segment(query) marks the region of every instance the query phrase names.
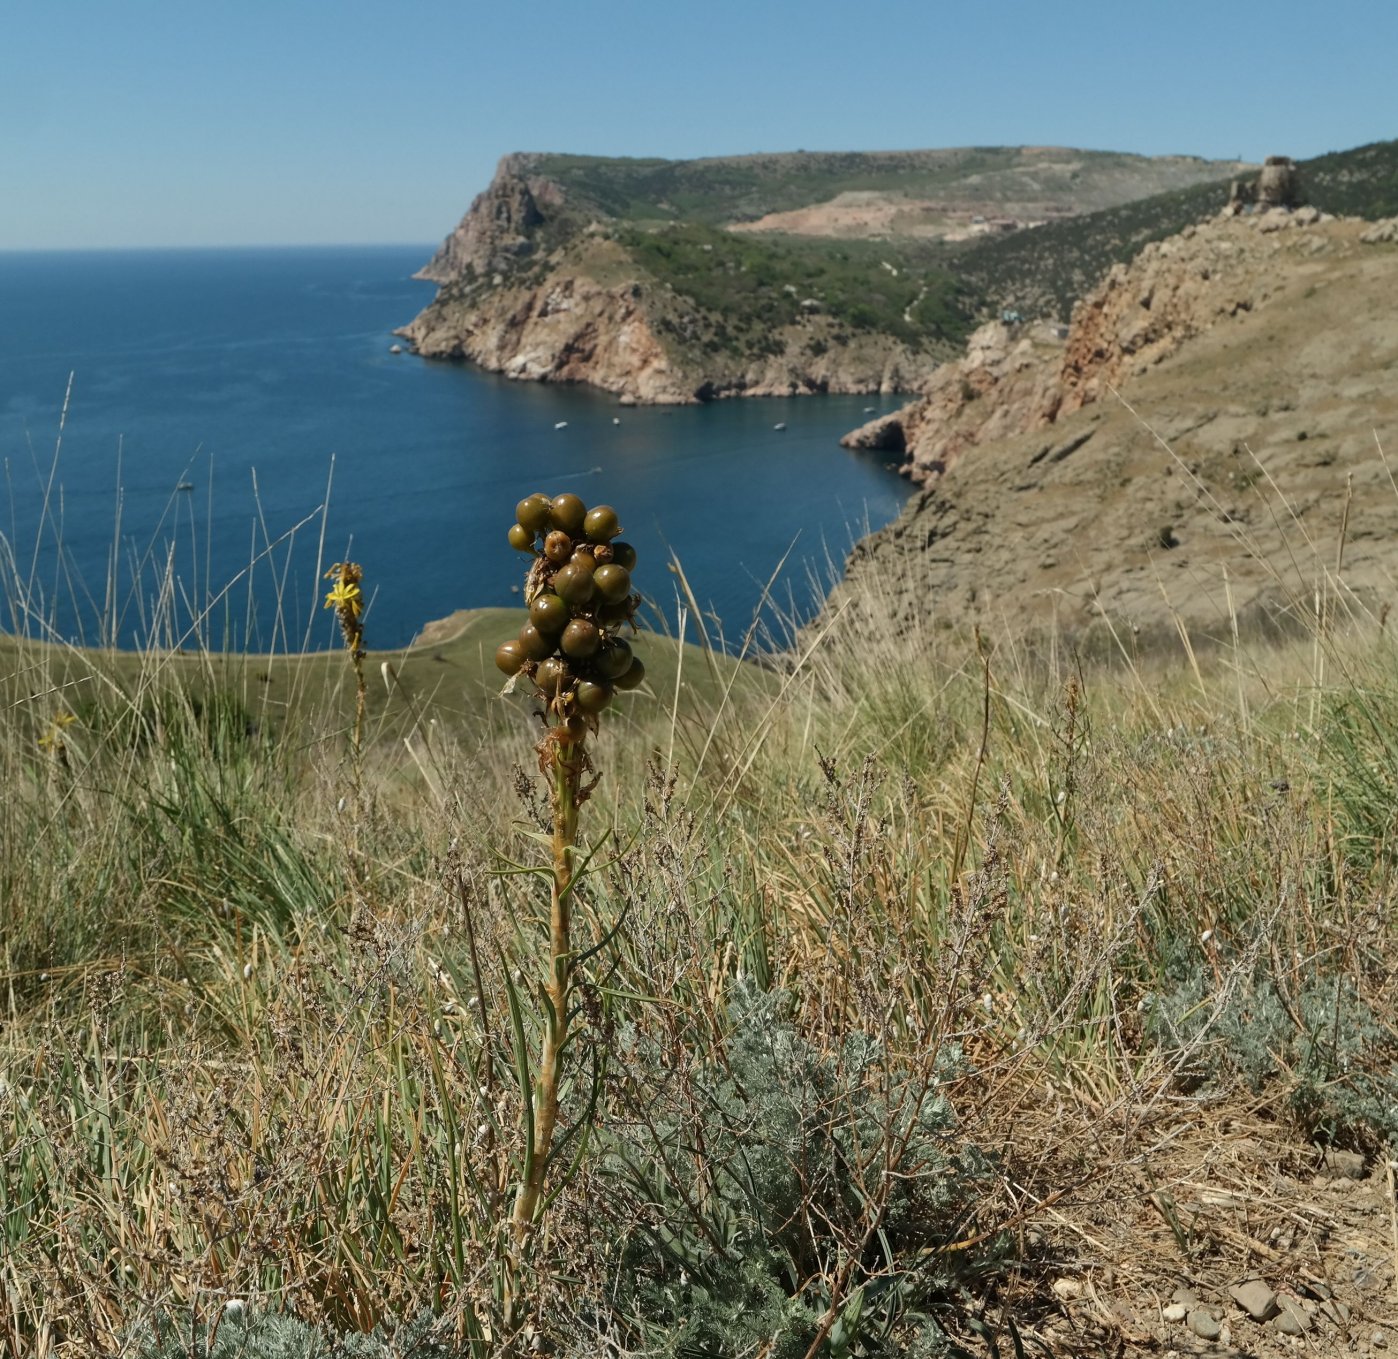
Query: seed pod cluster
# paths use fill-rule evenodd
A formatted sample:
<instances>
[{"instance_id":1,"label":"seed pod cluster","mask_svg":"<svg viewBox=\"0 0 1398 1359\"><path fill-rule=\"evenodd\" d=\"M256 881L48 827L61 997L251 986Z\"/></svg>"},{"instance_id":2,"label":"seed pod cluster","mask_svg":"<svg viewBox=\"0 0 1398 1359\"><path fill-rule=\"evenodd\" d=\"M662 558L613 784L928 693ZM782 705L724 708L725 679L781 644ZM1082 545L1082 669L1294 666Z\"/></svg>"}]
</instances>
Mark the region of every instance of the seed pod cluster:
<instances>
[{"instance_id":1,"label":"seed pod cluster","mask_svg":"<svg viewBox=\"0 0 1398 1359\"><path fill-rule=\"evenodd\" d=\"M552 498L537 492L520 501L507 538L511 546L534 557L526 583L525 600L530 615L516 638L502 643L495 653L496 666L507 675L527 675L541 693L548 707L560 720L595 717L609 706L616 691L635 689L644 679L645 669L620 631L629 626L634 634L634 613L641 600L632 591L631 572L637 556L632 546L616 539L621 527L611 506L587 507L579 497L567 493Z\"/></svg>"}]
</instances>

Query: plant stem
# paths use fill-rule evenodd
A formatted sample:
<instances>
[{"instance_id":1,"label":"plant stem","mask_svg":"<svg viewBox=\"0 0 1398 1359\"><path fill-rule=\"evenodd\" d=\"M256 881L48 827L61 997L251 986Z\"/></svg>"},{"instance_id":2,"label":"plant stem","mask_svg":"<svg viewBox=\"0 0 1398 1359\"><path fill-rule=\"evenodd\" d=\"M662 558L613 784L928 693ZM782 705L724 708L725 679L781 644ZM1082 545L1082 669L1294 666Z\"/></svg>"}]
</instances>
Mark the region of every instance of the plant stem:
<instances>
[{"instance_id":1,"label":"plant stem","mask_svg":"<svg viewBox=\"0 0 1398 1359\"><path fill-rule=\"evenodd\" d=\"M511 1222L513 1288L511 1302L517 1301L518 1278L533 1225L539 1211L558 1114L560 1077L569 1028L570 987L572 970L570 893L578 816L578 794L584 767L584 731L569 724L555 728L549 735L550 785L552 820L552 868L549 964L544 989L546 999L543 1038L533 1092L533 1157L528 1164L516 1195Z\"/></svg>"}]
</instances>

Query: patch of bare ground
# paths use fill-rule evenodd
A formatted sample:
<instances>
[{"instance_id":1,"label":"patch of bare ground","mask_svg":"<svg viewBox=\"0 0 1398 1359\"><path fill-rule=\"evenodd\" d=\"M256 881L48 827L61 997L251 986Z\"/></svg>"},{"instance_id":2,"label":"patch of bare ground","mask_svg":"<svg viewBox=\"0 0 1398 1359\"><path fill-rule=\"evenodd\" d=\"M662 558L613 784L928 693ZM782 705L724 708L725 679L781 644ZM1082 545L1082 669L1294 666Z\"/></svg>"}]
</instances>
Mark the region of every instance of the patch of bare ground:
<instances>
[{"instance_id":1,"label":"patch of bare ground","mask_svg":"<svg viewBox=\"0 0 1398 1359\"><path fill-rule=\"evenodd\" d=\"M1011 1354L1013 1331L1030 1354L1101 1356L1134 1354L1248 1356L1271 1359L1300 1354L1384 1354L1398 1346L1398 1250L1392 1182L1383 1158L1309 1145L1257 1100L1178 1096L1141 1109L1093 1107L1089 1099L1068 1112L1066 1091L1037 1115L1057 1114L1043 1134L1058 1151L1045 1153L1047 1180L1077 1187L1041 1200L1022 1188L1025 1221L1015 1227L1020 1265L1016 1282L983 1306L982 1319L1002 1352ZM1064 1143L1078 1147L1078 1165L1064 1165ZM971 1350L995 1352L983 1341Z\"/></svg>"},{"instance_id":2,"label":"patch of bare ground","mask_svg":"<svg viewBox=\"0 0 1398 1359\"><path fill-rule=\"evenodd\" d=\"M736 233L767 233L852 239L899 237L959 240L991 228L985 225L991 218L1006 227L1025 226L1075 214L1070 204L1050 201L995 201L922 199L881 191L851 191L838 194L828 201L796 209L768 213L756 220L731 224L728 229Z\"/></svg>"}]
</instances>

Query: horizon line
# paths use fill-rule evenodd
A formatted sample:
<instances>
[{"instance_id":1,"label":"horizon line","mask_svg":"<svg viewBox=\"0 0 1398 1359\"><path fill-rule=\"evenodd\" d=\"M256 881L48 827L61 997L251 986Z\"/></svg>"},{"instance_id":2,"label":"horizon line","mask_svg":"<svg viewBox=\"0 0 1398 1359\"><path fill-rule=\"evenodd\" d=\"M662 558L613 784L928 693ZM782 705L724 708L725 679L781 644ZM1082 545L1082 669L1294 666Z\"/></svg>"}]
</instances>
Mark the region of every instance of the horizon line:
<instances>
[{"instance_id":1,"label":"horizon line","mask_svg":"<svg viewBox=\"0 0 1398 1359\"><path fill-rule=\"evenodd\" d=\"M171 243L92 245L0 245L0 255L36 254L137 253L145 252L263 250L408 248L434 250L440 246L441 238L428 242L405 240L364 241L266 242L231 243Z\"/></svg>"}]
</instances>

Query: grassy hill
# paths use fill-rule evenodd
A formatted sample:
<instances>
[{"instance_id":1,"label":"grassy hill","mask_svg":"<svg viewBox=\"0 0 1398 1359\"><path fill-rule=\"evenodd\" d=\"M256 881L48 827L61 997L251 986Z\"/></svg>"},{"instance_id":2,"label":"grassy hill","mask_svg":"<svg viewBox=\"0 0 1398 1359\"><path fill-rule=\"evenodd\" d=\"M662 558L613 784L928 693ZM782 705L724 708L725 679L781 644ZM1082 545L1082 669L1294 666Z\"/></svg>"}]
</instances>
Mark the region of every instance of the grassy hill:
<instances>
[{"instance_id":1,"label":"grassy hill","mask_svg":"<svg viewBox=\"0 0 1398 1359\"><path fill-rule=\"evenodd\" d=\"M1165 238L1223 208L1228 199L1229 177L1174 190L1019 233L982 239L963 248L947 266L961 280L967 294L976 298L981 315L1009 306L1027 315L1051 314L1066 320L1075 301L1086 293L1114 263L1129 261L1149 242ZM1377 219L1398 214L1398 141L1386 141L1299 162L1302 185L1309 202L1327 213Z\"/></svg>"},{"instance_id":2,"label":"grassy hill","mask_svg":"<svg viewBox=\"0 0 1398 1359\"><path fill-rule=\"evenodd\" d=\"M1117 152L1027 147L974 147L890 152L795 152L673 161L562 155L530 156L535 171L562 185L571 199L584 202L605 215L635 222L687 221L722 227L830 200L847 193L891 193L905 198L1011 207L1027 202L1053 203L1060 212L1082 211L1148 194L1167 185L1218 176L1227 167L1188 156L1154 158Z\"/></svg>"},{"instance_id":3,"label":"grassy hill","mask_svg":"<svg viewBox=\"0 0 1398 1359\"><path fill-rule=\"evenodd\" d=\"M700 333L709 353L761 354L776 343L778 331L815 315L830 321L835 333L813 336L812 344L840 344L848 333L872 332L891 336L913 348L935 352L960 344L975 322L967 289L935 246L915 241L881 242L736 235L706 225L679 223L665 228L622 228L615 234L642 275L686 298L698 316L673 324L671 333L682 343Z\"/></svg>"},{"instance_id":4,"label":"grassy hill","mask_svg":"<svg viewBox=\"0 0 1398 1359\"><path fill-rule=\"evenodd\" d=\"M688 300L699 317L671 325L668 336L681 344L697 335L708 353L761 354L778 328L801 320L801 301L813 299L839 330L818 343L839 345L842 332L881 332L939 357L955 350L974 326L990 295L981 278L938 240L882 231L873 239L827 239L787 231L767 236L733 235L728 227L855 193L997 210L1071 214L1150 194L1156 186L1211 177L1225 167L1193 157L1153 157L1058 148L986 147L904 152L792 153L677 161L550 155L530 158L534 171L565 187L569 212L618 222L612 231L642 276Z\"/></svg>"}]
</instances>

